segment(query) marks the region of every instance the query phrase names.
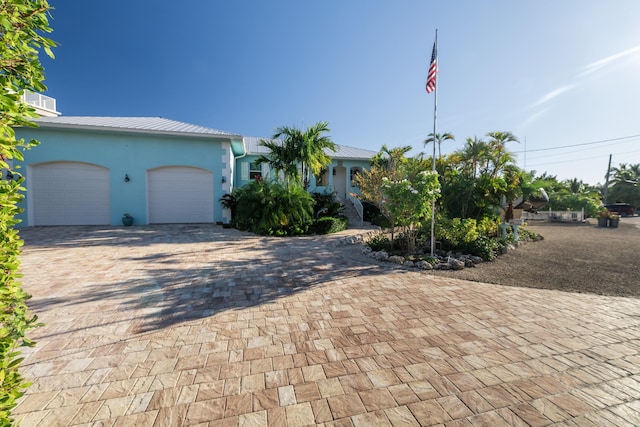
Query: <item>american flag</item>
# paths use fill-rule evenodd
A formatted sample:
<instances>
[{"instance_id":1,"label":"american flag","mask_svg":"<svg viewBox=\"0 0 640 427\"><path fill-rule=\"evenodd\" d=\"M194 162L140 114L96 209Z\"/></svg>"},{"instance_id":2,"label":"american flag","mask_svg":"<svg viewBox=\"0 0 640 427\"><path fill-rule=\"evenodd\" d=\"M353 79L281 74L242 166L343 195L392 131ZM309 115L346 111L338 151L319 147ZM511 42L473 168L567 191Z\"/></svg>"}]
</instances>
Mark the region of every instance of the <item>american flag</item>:
<instances>
[{"instance_id":1,"label":"american flag","mask_svg":"<svg viewBox=\"0 0 640 427\"><path fill-rule=\"evenodd\" d=\"M427 80L426 85L426 92L429 93L435 90L436 84L436 75L438 71L437 58L437 49L435 41L434 43L432 53L431 60L428 72Z\"/></svg>"}]
</instances>

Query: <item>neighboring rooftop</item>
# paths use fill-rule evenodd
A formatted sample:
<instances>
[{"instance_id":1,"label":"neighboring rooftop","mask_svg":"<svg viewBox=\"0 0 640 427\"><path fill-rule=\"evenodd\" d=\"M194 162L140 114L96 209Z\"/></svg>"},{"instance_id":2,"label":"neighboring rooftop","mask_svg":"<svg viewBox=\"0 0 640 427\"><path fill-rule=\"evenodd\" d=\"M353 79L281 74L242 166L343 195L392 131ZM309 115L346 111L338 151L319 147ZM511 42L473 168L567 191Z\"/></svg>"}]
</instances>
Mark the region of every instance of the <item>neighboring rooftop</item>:
<instances>
[{"instance_id":1,"label":"neighboring rooftop","mask_svg":"<svg viewBox=\"0 0 640 427\"><path fill-rule=\"evenodd\" d=\"M35 120L41 127L54 128L70 128L128 132L134 132L199 136L211 136L237 138L242 138L242 136L228 132L164 118L160 117L121 117L79 116L61 116L57 117L42 117Z\"/></svg>"},{"instance_id":2,"label":"neighboring rooftop","mask_svg":"<svg viewBox=\"0 0 640 427\"><path fill-rule=\"evenodd\" d=\"M375 151L336 144L336 151L334 152L327 150L327 153L333 158L346 159L369 160L378 153ZM264 154L268 154L269 150L265 147L260 145L259 142L262 139L269 140L269 138L249 137L244 137L244 143L248 154L257 155Z\"/></svg>"}]
</instances>

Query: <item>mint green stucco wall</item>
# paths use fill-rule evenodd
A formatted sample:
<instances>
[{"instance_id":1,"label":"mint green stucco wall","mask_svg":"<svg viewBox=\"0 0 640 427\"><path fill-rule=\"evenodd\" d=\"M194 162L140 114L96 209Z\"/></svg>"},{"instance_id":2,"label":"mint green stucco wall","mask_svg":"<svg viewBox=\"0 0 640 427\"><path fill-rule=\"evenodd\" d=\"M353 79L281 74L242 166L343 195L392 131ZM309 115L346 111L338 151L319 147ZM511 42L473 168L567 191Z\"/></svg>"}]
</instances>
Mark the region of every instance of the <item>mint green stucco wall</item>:
<instances>
[{"instance_id":1,"label":"mint green stucco wall","mask_svg":"<svg viewBox=\"0 0 640 427\"><path fill-rule=\"evenodd\" d=\"M346 192L353 192L358 193L359 191L356 187L352 186L349 178L350 172L352 168L359 168L362 170L368 170L370 165L370 160L346 159L337 158L332 160L332 163L328 166L329 170L329 179L328 186L317 186L315 177L311 178L309 192L332 192L334 189L334 179L333 168L344 167L346 175ZM250 180L242 176L242 163L247 163L256 162L258 155L248 155L236 160L235 179L236 187L241 187L248 184ZM274 173L272 170L269 174L272 177Z\"/></svg>"},{"instance_id":2,"label":"mint green stucco wall","mask_svg":"<svg viewBox=\"0 0 640 427\"><path fill-rule=\"evenodd\" d=\"M220 198L225 192L221 180L223 171L230 174L233 169L222 159L229 159L230 144L228 139L189 137L144 134L44 128L21 128L16 130L17 138L36 139L42 143L38 146L25 152L20 172L29 179L27 166L48 162L69 161L89 163L107 168L110 172L110 224L121 225L121 217L126 211L136 218L136 224L145 224L147 216L147 193L146 172L151 169L166 166L185 166L199 168L213 172L214 204L214 221L222 221L222 209L219 203ZM26 211L20 215L22 226L28 226L28 204L24 201L22 206ZM124 182L125 173L130 177L130 182ZM229 182L231 177L227 176L225 181Z\"/></svg>"}]
</instances>

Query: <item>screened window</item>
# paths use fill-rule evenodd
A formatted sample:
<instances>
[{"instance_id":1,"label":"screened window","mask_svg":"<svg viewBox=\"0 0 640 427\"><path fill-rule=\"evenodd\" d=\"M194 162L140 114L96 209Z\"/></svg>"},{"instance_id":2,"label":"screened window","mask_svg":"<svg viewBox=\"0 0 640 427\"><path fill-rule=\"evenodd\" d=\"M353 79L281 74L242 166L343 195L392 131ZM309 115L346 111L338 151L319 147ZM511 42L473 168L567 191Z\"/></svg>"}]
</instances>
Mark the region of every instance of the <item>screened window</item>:
<instances>
[{"instance_id":1,"label":"screened window","mask_svg":"<svg viewBox=\"0 0 640 427\"><path fill-rule=\"evenodd\" d=\"M260 165L255 162L251 162L249 166L249 178L252 180L259 180L263 178L262 175L262 169L261 165Z\"/></svg>"}]
</instances>

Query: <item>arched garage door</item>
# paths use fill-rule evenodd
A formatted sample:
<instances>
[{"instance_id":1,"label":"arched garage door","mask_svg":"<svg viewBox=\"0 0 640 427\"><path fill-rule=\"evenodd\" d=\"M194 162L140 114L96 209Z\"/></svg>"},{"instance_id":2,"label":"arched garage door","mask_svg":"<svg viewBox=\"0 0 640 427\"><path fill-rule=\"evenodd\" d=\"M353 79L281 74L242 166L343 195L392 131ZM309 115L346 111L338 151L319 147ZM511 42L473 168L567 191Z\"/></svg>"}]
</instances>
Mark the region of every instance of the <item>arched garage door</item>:
<instances>
[{"instance_id":1,"label":"arched garage door","mask_svg":"<svg viewBox=\"0 0 640 427\"><path fill-rule=\"evenodd\" d=\"M109 169L91 164L75 162L55 162L32 166L30 170L30 190L27 195L33 201L29 206L33 211L33 225L41 226L52 225L106 225L110 224L109 193Z\"/></svg>"},{"instance_id":2,"label":"arched garage door","mask_svg":"<svg viewBox=\"0 0 640 427\"><path fill-rule=\"evenodd\" d=\"M202 169L187 167L164 167L148 171L148 201L149 223L194 223L213 222L213 173Z\"/></svg>"}]
</instances>

